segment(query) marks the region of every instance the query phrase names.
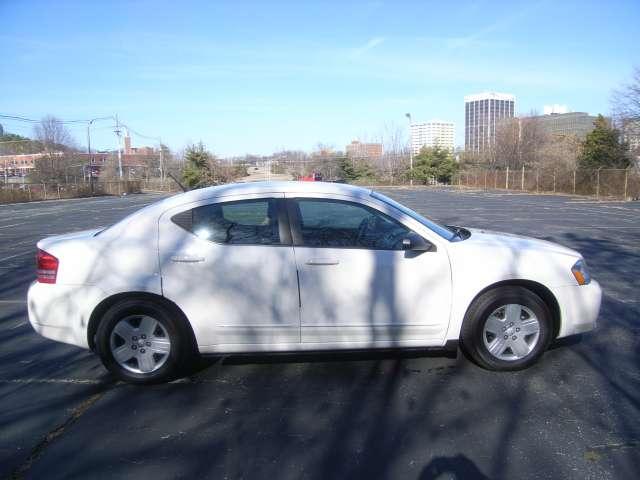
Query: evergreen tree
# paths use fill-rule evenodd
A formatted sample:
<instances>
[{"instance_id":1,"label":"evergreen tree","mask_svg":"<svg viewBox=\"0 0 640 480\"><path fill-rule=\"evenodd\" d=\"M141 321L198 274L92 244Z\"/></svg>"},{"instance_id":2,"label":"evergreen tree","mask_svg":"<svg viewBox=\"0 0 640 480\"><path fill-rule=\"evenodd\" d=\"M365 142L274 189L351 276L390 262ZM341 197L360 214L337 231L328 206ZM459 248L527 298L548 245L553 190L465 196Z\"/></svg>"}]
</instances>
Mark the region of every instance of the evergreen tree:
<instances>
[{"instance_id":1,"label":"evergreen tree","mask_svg":"<svg viewBox=\"0 0 640 480\"><path fill-rule=\"evenodd\" d=\"M201 141L198 145L191 145L186 149L185 158L186 165L182 173L183 179L186 185L190 188L201 188L212 184L213 178L211 167L213 156L205 148Z\"/></svg>"},{"instance_id":2,"label":"evergreen tree","mask_svg":"<svg viewBox=\"0 0 640 480\"><path fill-rule=\"evenodd\" d=\"M343 158L338 159L338 165L339 175L344 181L350 182L358 179L358 174L352 160L346 157L341 157Z\"/></svg>"},{"instance_id":3,"label":"evergreen tree","mask_svg":"<svg viewBox=\"0 0 640 480\"><path fill-rule=\"evenodd\" d=\"M358 181L365 182L371 182L375 180L376 176L376 171L367 160L363 159L358 160L354 160L347 157L343 157L338 160L338 171L341 178L348 182Z\"/></svg>"},{"instance_id":4,"label":"evergreen tree","mask_svg":"<svg viewBox=\"0 0 640 480\"><path fill-rule=\"evenodd\" d=\"M582 145L582 152L578 160L578 164L580 168L588 169L609 168L628 168L631 164L628 147L625 143L620 140L620 132L616 129L611 127L605 118L600 114L594 123L595 128L587 135L585 140Z\"/></svg>"},{"instance_id":5,"label":"evergreen tree","mask_svg":"<svg viewBox=\"0 0 640 480\"><path fill-rule=\"evenodd\" d=\"M451 153L448 149L442 149L438 147L431 148L423 147L419 154L414 159L413 178L423 184L427 184L433 179L443 183L449 183L453 175L457 170L458 166Z\"/></svg>"}]
</instances>

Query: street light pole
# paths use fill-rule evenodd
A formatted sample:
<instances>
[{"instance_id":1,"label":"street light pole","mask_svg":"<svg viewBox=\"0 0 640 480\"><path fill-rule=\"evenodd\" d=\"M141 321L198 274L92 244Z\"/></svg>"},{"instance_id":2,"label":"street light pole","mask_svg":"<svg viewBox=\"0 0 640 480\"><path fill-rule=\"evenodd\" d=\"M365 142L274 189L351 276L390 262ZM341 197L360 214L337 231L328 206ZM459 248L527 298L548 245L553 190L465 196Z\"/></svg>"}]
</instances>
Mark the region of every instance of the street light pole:
<instances>
[{"instance_id":1,"label":"street light pole","mask_svg":"<svg viewBox=\"0 0 640 480\"><path fill-rule=\"evenodd\" d=\"M91 119L87 122L87 149L89 165L89 178L91 193L95 192L94 191L93 178L93 167L92 169L93 163L91 153L91 147L90 128L93 122L100 120L105 120L114 119L114 117L108 116L106 117L98 117Z\"/></svg>"},{"instance_id":2,"label":"street light pole","mask_svg":"<svg viewBox=\"0 0 640 480\"><path fill-rule=\"evenodd\" d=\"M405 116L408 118L409 122L409 142L410 164L410 186L413 186L413 162L412 133L411 126L412 122L412 118L410 113L406 113Z\"/></svg>"}]
</instances>

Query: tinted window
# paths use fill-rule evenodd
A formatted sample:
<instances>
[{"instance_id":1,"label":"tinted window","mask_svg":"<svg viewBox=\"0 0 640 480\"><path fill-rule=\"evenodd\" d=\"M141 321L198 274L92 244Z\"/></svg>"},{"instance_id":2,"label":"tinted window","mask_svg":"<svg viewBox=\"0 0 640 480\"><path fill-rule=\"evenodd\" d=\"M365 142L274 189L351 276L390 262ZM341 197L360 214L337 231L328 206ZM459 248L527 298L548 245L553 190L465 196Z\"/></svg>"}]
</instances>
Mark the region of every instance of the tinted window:
<instances>
[{"instance_id":1,"label":"tinted window","mask_svg":"<svg viewBox=\"0 0 640 480\"><path fill-rule=\"evenodd\" d=\"M217 203L203 206L175 215L172 219L175 223L190 231L199 237L213 242L227 244L252 244L267 245L280 243L276 204L275 199L261 199L232 202Z\"/></svg>"},{"instance_id":2,"label":"tinted window","mask_svg":"<svg viewBox=\"0 0 640 480\"><path fill-rule=\"evenodd\" d=\"M371 208L361 205L344 201L315 199L311 200L301 199L296 201L299 208L300 216L300 227L303 245L317 247L328 247L361 248L387 250L402 250L402 239L406 237L410 230L391 218Z\"/></svg>"}]
</instances>

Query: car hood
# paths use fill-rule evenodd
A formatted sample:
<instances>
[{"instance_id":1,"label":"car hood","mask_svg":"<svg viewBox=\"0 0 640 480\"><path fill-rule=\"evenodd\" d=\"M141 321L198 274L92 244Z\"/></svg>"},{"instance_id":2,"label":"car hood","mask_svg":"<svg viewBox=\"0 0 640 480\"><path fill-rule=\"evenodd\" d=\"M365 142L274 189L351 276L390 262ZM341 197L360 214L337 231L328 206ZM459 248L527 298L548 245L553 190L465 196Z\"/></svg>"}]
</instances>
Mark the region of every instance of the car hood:
<instances>
[{"instance_id":1,"label":"car hood","mask_svg":"<svg viewBox=\"0 0 640 480\"><path fill-rule=\"evenodd\" d=\"M552 242L525 236L481 229L466 228L472 234L464 243L485 244L489 246L503 247L516 250L542 251L552 253L560 254L578 258L582 258L581 254L574 250Z\"/></svg>"},{"instance_id":2,"label":"car hood","mask_svg":"<svg viewBox=\"0 0 640 480\"><path fill-rule=\"evenodd\" d=\"M64 234L47 237L37 242L37 247L40 249L46 250L57 244L68 241L73 240L79 240L87 238L93 237L104 228L102 227L88 230L77 231Z\"/></svg>"}]
</instances>

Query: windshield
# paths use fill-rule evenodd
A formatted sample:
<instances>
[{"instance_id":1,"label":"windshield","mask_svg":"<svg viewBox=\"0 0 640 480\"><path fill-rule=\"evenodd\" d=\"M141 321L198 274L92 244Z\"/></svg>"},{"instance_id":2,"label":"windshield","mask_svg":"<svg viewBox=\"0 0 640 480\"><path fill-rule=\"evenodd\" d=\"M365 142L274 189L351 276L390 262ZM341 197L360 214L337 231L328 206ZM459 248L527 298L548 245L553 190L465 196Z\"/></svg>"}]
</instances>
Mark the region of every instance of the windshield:
<instances>
[{"instance_id":1,"label":"windshield","mask_svg":"<svg viewBox=\"0 0 640 480\"><path fill-rule=\"evenodd\" d=\"M396 201L382 194L372 191L371 196L399 210L403 213L417 221L425 226L443 238L450 241L454 240L457 236L457 234L446 228L421 215Z\"/></svg>"}]
</instances>

